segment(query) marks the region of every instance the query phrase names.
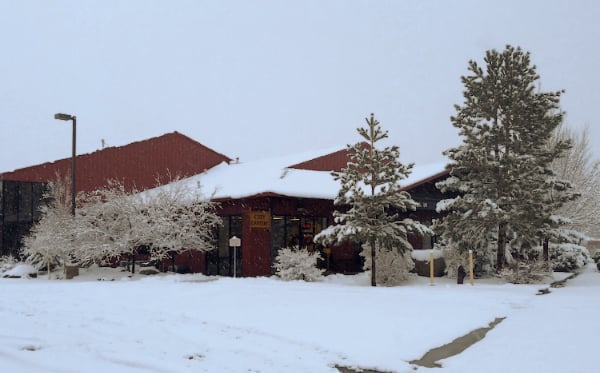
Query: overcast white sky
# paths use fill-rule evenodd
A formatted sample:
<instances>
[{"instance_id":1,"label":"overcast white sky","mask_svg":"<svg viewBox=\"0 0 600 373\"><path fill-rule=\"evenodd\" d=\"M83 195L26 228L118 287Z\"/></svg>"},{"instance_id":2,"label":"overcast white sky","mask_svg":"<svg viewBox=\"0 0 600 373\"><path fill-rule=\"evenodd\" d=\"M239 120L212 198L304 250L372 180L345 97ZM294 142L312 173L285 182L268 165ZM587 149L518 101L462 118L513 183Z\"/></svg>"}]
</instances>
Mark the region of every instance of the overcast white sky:
<instances>
[{"instance_id":1,"label":"overcast white sky","mask_svg":"<svg viewBox=\"0 0 600 373\"><path fill-rule=\"evenodd\" d=\"M403 162L429 163L440 159L442 151L460 142L449 120L454 104L462 103L460 76L466 74L468 59L482 60L486 49L503 49L507 43L529 50L541 76L542 90L567 90L560 104L567 113L566 124L575 127L589 126L596 156L600 157L600 47L600 1L578 1L359 1L343 0L251 1L198 1L100 0L94 1L0 0L0 125L2 137L0 148L0 172L71 156L71 123L53 120L54 112L67 112L78 117L77 154L99 150L103 138L109 146L118 146L176 130L222 153L246 161L310 149L341 147L360 140L355 128L364 125L364 118L373 112L390 134L390 143L400 146Z\"/></svg>"}]
</instances>

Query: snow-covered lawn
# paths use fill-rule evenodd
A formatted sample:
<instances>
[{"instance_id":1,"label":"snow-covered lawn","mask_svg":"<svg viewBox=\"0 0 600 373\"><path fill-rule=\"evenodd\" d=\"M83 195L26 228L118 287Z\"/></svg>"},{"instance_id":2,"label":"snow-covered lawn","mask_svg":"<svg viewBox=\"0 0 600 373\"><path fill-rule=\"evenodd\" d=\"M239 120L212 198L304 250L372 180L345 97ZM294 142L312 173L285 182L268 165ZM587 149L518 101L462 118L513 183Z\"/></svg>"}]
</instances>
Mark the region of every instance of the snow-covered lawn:
<instances>
[{"instance_id":1,"label":"snow-covered lawn","mask_svg":"<svg viewBox=\"0 0 600 373\"><path fill-rule=\"evenodd\" d=\"M456 284L449 280L436 279L436 286L430 286L428 278L414 278L404 286L389 288L370 288L367 274L355 276L331 276L319 283L283 282L273 278L210 278L200 275L166 275L129 279L123 272L92 269L71 280L23 279L0 279L0 372L337 372L336 365L366 368L397 372L591 372L600 369L597 358L600 329L600 273L590 267L585 273L547 295L535 295L543 285L512 285L480 280L473 286ZM413 367L408 361L418 359L428 350L445 344L474 329L486 326L497 317L507 317L481 341L459 355L441 361L443 368Z\"/></svg>"}]
</instances>

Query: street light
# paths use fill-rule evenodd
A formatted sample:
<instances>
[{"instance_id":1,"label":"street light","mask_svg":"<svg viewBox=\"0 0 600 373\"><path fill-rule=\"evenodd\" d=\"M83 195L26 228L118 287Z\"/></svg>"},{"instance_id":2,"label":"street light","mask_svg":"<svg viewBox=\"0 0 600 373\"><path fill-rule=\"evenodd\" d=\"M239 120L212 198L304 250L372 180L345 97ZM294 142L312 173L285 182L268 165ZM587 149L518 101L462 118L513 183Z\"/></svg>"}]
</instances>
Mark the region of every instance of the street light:
<instances>
[{"instance_id":1,"label":"street light","mask_svg":"<svg viewBox=\"0 0 600 373\"><path fill-rule=\"evenodd\" d=\"M72 196L71 204L72 202L71 211L72 215L75 216L75 212L76 204L75 200L76 198L76 116L62 113L58 113L54 115L55 120L72 121L72 168L71 166L72 187L71 198Z\"/></svg>"}]
</instances>

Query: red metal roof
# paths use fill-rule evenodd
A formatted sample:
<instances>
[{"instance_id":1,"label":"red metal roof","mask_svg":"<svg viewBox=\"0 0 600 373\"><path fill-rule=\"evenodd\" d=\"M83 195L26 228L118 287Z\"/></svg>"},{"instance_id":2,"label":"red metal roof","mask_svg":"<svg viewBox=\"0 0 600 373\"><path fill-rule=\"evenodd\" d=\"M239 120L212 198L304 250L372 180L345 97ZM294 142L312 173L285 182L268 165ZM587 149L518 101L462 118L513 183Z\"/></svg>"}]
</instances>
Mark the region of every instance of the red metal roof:
<instances>
[{"instance_id":1,"label":"red metal roof","mask_svg":"<svg viewBox=\"0 0 600 373\"><path fill-rule=\"evenodd\" d=\"M338 172L347 166L347 163L351 160L350 155L351 149L346 148L312 159L288 167L291 168L318 171L334 171ZM367 142L362 142L360 147L367 148L370 146Z\"/></svg>"},{"instance_id":2,"label":"red metal roof","mask_svg":"<svg viewBox=\"0 0 600 373\"><path fill-rule=\"evenodd\" d=\"M410 191L420 186L429 182L436 181L443 179L449 176L451 171L447 170L443 170L435 174L411 184L405 186L400 189L403 191Z\"/></svg>"},{"instance_id":3,"label":"red metal roof","mask_svg":"<svg viewBox=\"0 0 600 373\"><path fill-rule=\"evenodd\" d=\"M76 175L77 191L91 191L105 185L108 180L115 179L123 181L128 191L134 186L140 190L156 186L159 179L161 185L176 177L187 177L200 173L217 165L222 162L231 162L230 158L211 149L177 132L173 132L160 136L118 147L109 147L92 153L77 155ZM31 181L43 182L55 180L57 173L64 177L70 175L71 165L71 158L67 158L56 161L28 167L0 174L0 180Z\"/></svg>"}]
</instances>

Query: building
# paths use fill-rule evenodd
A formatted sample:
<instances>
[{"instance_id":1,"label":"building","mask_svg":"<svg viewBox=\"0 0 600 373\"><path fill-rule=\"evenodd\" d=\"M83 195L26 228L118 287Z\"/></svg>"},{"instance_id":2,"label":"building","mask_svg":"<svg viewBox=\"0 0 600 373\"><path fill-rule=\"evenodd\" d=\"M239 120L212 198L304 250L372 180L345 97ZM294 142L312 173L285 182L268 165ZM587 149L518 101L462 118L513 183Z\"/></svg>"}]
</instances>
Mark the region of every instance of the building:
<instances>
[{"instance_id":1,"label":"building","mask_svg":"<svg viewBox=\"0 0 600 373\"><path fill-rule=\"evenodd\" d=\"M246 163L223 163L202 173L178 182L187 183L192 187L200 185L204 195L220 203L219 213L224 223L217 236L216 249L203 255L195 255L193 259L185 254L179 255L175 261L177 266L183 266L185 270L213 275L231 276L234 272L239 276L267 276L272 274L274 260L280 248L295 246L320 251L325 259L323 266L334 272L353 273L360 271L362 267L359 245L348 243L328 250L313 243L313 237L333 222L334 201L340 187L331 175L331 171L340 171L348 163L349 155L345 148L322 153L306 153ZM429 226L437 214L435 208L442 195L434 184L448 175L444 163L420 167L415 167L404 188L422 205L409 215ZM410 237L414 249L429 249L433 246L434 237ZM229 239L234 236L241 238L241 247L234 251L229 245Z\"/></svg>"},{"instance_id":2,"label":"building","mask_svg":"<svg viewBox=\"0 0 600 373\"><path fill-rule=\"evenodd\" d=\"M185 177L195 175L231 159L177 132L173 132L160 136L118 147L109 147L92 153L77 155L76 180L77 192L89 192L105 186L109 180L121 180L128 190L136 189L143 190L169 182L175 177ZM59 179L70 181L71 169L71 157L0 174L0 255L17 255L21 246L21 239L29 230L34 221L39 217L38 210L45 183Z\"/></svg>"},{"instance_id":3,"label":"building","mask_svg":"<svg viewBox=\"0 0 600 373\"><path fill-rule=\"evenodd\" d=\"M322 265L334 272L353 273L361 270L360 248L355 244L349 243L327 250L312 243L313 237L333 222L333 201L340 187L330 174L345 167L350 157L346 148L292 155L248 163L233 162L230 158L204 146L185 136L175 132L169 134L119 147L108 148L91 153L77 156L77 191L91 191L105 186L110 179L122 180L128 189L143 190L166 184L160 187L167 188L172 176L181 176L179 183L190 183L195 187L200 185L204 195L219 203L218 213L223 219L223 225L217 234L214 250L203 254L192 251L176 255L168 265L180 272L201 272L211 275L238 276L267 276L273 273L272 265L279 249L295 245L321 251L325 260ZM17 254L20 247L20 239L38 217L37 210L45 183L55 179L57 175L70 176L70 158L0 174L3 191L1 204L0 229L2 236L0 251L2 255ZM443 163L426 166L416 166L404 187L421 206L410 216L429 225L436 215L435 205L443 197L434 184L448 175ZM411 237L411 242L416 249L432 248L434 237ZM229 246L229 239L234 236L241 238L241 246L235 250Z\"/></svg>"}]
</instances>

